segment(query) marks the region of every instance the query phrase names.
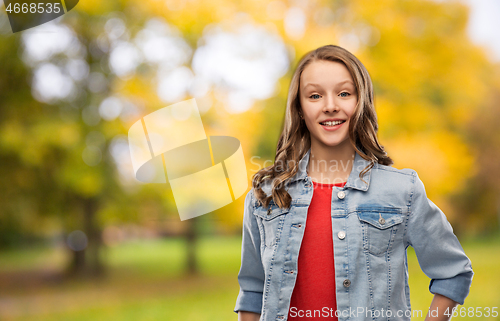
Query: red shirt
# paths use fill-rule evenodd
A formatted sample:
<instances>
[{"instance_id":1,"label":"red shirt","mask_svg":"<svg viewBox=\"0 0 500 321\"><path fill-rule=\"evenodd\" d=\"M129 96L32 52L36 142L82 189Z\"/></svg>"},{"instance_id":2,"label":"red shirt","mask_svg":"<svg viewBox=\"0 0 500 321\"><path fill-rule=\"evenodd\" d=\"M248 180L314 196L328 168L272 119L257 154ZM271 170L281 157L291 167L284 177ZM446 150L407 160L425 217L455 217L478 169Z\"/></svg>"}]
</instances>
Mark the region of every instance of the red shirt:
<instances>
[{"instance_id":1,"label":"red shirt","mask_svg":"<svg viewBox=\"0 0 500 321\"><path fill-rule=\"evenodd\" d=\"M335 278L332 231L331 210L332 186L343 187L346 182L335 184L324 184L313 182L314 192L308 211L304 234L299 252L297 276L291 299L288 320L339 320L335 317L336 305Z\"/></svg>"}]
</instances>

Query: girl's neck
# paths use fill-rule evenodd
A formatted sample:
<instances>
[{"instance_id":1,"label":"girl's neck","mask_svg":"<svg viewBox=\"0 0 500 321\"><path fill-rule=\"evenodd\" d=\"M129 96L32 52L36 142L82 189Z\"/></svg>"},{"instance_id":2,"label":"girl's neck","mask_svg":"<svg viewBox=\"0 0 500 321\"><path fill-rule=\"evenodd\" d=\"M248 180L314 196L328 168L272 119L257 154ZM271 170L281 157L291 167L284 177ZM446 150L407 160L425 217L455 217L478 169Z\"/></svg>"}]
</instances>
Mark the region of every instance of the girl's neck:
<instances>
[{"instance_id":1,"label":"girl's neck","mask_svg":"<svg viewBox=\"0 0 500 321\"><path fill-rule=\"evenodd\" d=\"M310 176L313 181L325 184L331 184L345 182L349 176L353 166L354 161L355 151L348 140L342 144L332 147L311 143L311 152L307 168L308 176Z\"/></svg>"}]
</instances>

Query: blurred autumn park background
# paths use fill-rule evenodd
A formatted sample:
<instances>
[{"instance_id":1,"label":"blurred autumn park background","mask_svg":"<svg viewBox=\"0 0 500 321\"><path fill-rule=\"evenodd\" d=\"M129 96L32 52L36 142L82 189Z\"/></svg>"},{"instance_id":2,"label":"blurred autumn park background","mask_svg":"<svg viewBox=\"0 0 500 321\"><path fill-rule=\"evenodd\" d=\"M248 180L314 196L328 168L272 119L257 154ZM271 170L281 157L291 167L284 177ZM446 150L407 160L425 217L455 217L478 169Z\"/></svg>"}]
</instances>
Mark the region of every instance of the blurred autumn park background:
<instances>
[{"instance_id":1,"label":"blurred autumn park background","mask_svg":"<svg viewBox=\"0 0 500 321\"><path fill-rule=\"evenodd\" d=\"M471 10L463 3L450 1L290 0L207 1L191 0L81 0L75 9L57 20L13 35L3 5L0 9L0 320L237 320L233 309L238 291L243 197L221 209L181 223L170 191L158 184L142 184L134 179L127 142L127 129L142 116L181 100L196 98L207 135L228 135L240 139L247 162L248 178L272 160L281 127L291 73L299 58L306 52L324 44L339 44L354 53L366 66L374 82L381 141L399 168L413 168L420 174L429 196L446 214L470 258L476 275L465 308L500 306L500 224L500 133L497 126L500 119L500 64L490 59L485 48L471 42L466 30ZM426 310L433 296L428 293L428 278L420 272L414 253L409 250L412 308Z\"/></svg>"}]
</instances>

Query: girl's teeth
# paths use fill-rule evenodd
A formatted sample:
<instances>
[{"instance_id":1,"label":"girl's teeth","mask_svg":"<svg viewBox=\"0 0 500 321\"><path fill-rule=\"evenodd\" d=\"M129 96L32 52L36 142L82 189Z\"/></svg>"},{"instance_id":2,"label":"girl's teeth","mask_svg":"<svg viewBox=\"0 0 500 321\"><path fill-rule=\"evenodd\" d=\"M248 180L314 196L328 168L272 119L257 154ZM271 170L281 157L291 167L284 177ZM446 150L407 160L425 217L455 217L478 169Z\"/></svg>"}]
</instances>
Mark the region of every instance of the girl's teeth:
<instances>
[{"instance_id":1,"label":"girl's teeth","mask_svg":"<svg viewBox=\"0 0 500 321\"><path fill-rule=\"evenodd\" d=\"M338 121L330 121L320 123L323 125L329 126L333 126L338 125L344 122L345 121L340 120Z\"/></svg>"}]
</instances>

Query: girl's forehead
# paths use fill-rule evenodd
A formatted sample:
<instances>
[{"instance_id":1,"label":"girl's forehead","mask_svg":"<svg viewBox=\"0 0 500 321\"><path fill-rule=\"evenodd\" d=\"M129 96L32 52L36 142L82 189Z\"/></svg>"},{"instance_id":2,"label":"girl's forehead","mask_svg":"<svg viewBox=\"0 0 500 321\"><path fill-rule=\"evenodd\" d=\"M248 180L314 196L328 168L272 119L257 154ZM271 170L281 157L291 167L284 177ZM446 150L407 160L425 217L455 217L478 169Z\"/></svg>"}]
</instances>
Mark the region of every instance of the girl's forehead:
<instances>
[{"instance_id":1,"label":"girl's forehead","mask_svg":"<svg viewBox=\"0 0 500 321\"><path fill-rule=\"evenodd\" d=\"M351 75L347 69L344 65L340 64L342 66L338 66L331 68L321 68L324 66L311 66L311 69L307 69L308 65L304 70L301 75L300 80L300 88L302 89L319 87L342 86L349 86L356 87L353 79Z\"/></svg>"},{"instance_id":2,"label":"girl's forehead","mask_svg":"<svg viewBox=\"0 0 500 321\"><path fill-rule=\"evenodd\" d=\"M302 72L300 77L302 82L306 81L316 81L321 80L339 82L349 80L354 83L351 75L349 71L345 65L339 62L319 60L320 61L314 61L307 65Z\"/></svg>"}]
</instances>

